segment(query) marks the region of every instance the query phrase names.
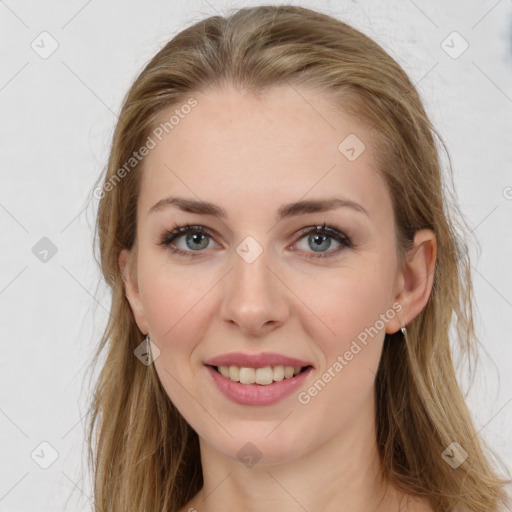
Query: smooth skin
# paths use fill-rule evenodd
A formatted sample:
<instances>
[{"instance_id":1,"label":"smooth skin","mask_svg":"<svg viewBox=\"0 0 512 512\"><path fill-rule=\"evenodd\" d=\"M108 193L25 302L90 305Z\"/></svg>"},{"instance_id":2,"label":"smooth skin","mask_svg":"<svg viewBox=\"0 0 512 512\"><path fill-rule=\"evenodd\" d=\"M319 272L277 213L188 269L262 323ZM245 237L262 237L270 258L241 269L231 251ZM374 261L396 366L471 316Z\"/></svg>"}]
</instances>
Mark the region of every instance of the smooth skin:
<instances>
[{"instance_id":1,"label":"smooth skin","mask_svg":"<svg viewBox=\"0 0 512 512\"><path fill-rule=\"evenodd\" d=\"M144 157L137 211L137 242L131 251L123 250L119 259L129 301L138 327L162 351L154 364L166 393L200 438L204 487L181 511L213 512L230 510L295 512L299 510L368 512L405 510L432 511L425 501L397 501L402 495L380 480L375 438L375 378L386 333L394 333L415 318L427 304L432 290L437 240L430 229L417 232L404 269L399 269L391 199L385 183L375 170L370 137L363 125L331 108L330 98L307 88L275 87L258 98L227 86L215 92L193 94L199 104ZM233 403L219 392L203 364L208 358L236 350L248 353L275 352L312 362L314 369L301 389L307 391L365 329L375 325L380 315L393 310L396 301L403 307L307 405L299 403L296 392L269 406L252 406ZM284 203L341 196L360 205L367 213L344 207L276 220L277 211ZM224 220L210 214L188 213L172 205L148 213L152 206L170 195L210 202L227 211ZM168 246L158 244L176 223L207 227L214 236L181 235ZM325 224L352 240L348 247L326 234L325 241L302 233L302 229ZM358 158L351 162L337 147L351 133L367 145ZM250 235L263 252L249 264L235 249ZM247 467L236 455L249 442L262 454L255 466ZM172 253L172 245L188 255ZM175 106L161 117L167 120Z\"/></svg>"}]
</instances>

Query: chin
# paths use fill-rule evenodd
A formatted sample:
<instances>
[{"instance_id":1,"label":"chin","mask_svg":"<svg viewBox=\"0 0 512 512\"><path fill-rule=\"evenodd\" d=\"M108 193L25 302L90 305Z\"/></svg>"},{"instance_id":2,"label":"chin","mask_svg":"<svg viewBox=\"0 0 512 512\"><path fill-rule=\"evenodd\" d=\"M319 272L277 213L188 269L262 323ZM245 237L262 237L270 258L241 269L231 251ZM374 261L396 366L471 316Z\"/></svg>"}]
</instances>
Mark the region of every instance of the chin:
<instances>
[{"instance_id":1,"label":"chin","mask_svg":"<svg viewBox=\"0 0 512 512\"><path fill-rule=\"evenodd\" d=\"M249 434L247 430L240 430L240 432L231 432L234 437L229 439L228 443L223 444L219 442L211 443L214 449L226 457L244 464L248 467L267 465L273 465L282 464L296 459L302 456L307 448L306 441L308 438L306 434L300 439L296 439L291 436L285 431L277 435L276 431L272 432L275 425L270 428L264 428L262 432L256 432ZM225 437L222 441L226 441Z\"/></svg>"}]
</instances>

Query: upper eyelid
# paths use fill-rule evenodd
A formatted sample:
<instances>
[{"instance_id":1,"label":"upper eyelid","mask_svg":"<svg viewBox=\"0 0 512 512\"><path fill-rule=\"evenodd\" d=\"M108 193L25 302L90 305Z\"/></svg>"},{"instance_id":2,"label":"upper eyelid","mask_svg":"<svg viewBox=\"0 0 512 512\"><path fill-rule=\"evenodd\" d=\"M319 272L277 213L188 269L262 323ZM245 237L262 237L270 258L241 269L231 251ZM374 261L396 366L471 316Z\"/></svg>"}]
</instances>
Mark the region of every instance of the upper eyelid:
<instances>
[{"instance_id":1,"label":"upper eyelid","mask_svg":"<svg viewBox=\"0 0 512 512\"><path fill-rule=\"evenodd\" d=\"M324 224L312 224L295 231L296 243L306 236L316 231L325 234L339 243L348 246L352 246L353 244L351 237L347 235L345 231L329 225L325 221ZM191 232L200 232L205 234L214 240L218 245L216 231L203 225L197 224L183 224L182 226L169 230L164 233L163 240L159 243L162 245L169 245L173 244L175 240ZM172 234L172 239L166 243L165 239L169 238ZM334 232L329 235L329 231ZM205 251L196 251L199 253Z\"/></svg>"},{"instance_id":2,"label":"upper eyelid","mask_svg":"<svg viewBox=\"0 0 512 512\"><path fill-rule=\"evenodd\" d=\"M164 235L169 235L174 234L176 237L195 231L203 232L212 236L213 237L218 236L217 231L206 226L198 224L183 224L183 225L175 229L164 230ZM324 230L328 232L333 231L333 236L337 234L344 238L351 239L344 230L331 226L327 223L323 224L311 224L296 230L295 234L304 236L305 234L316 229L320 231Z\"/></svg>"}]
</instances>

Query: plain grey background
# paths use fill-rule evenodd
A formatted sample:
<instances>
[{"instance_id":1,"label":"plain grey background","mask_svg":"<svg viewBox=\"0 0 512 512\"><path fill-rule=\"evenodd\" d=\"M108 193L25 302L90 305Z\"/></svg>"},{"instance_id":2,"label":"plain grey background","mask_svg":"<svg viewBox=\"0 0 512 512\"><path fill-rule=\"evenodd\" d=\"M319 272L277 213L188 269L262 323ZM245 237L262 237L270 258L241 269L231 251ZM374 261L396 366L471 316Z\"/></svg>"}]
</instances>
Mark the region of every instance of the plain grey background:
<instances>
[{"instance_id":1,"label":"plain grey background","mask_svg":"<svg viewBox=\"0 0 512 512\"><path fill-rule=\"evenodd\" d=\"M1 223L0 284L1 353L0 366L0 431L1 435L0 512L90 510L90 482L84 473L84 416L90 391L85 372L108 316L109 300L92 253L92 230L98 201L90 201L93 184L105 165L111 137L122 98L145 63L176 33L202 17L225 12L227 8L257 5L261 2L198 1L152 2L82 0L34 2L0 1L0 219ZM359 1L277 2L316 8L354 25L377 41L398 60L417 85L431 117L447 145L451 157L460 207L483 250L478 257L472 245L477 331L488 352L468 398L478 428L493 450L512 467L512 342L510 331L512 312L512 170L512 2L508 0L457 1L395 0L385 2L365 0Z\"/></svg>"}]
</instances>

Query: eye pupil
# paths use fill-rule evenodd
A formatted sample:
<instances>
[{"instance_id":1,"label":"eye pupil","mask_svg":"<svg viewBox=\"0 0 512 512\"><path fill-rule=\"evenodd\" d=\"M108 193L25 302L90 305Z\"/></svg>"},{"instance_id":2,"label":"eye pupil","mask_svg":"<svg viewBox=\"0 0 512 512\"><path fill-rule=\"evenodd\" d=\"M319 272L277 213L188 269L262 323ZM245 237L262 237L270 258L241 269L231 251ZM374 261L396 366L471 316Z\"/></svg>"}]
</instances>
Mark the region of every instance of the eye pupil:
<instances>
[{"instance_id":1,"label":"eye pupil","mask_svg":"<svg viewBox=\"0 0 512 512\"><path fill-rule=\"evenodd\" d=\"M327 235L323 234L314 234L310 237L314 242L314 246L319 249L324 241L328 240L329 242L325 248L324 246L324 249L328 249L330 247L331 243L331 237Z\"/></svg>"},{"instance_id":2,"label":"eye pupil","mask_svg":"<svg viewBox=\"0 0 512 512\"><path fill-rule=\"evenodd\" d=\"M187 235L187 246L191 249L195 249L199 248L196 246L194 247L190 247L189 243L188 243L190 239L192 239L194 244L198 244L202 241L207 238L207 235L200 233L196 233L192 234ZM205 247L206 247L209 244L207 243ZM200 248L204 248L204 247L200 247Z\"/></svg>"}]
</instances>

